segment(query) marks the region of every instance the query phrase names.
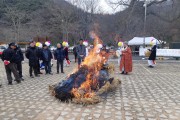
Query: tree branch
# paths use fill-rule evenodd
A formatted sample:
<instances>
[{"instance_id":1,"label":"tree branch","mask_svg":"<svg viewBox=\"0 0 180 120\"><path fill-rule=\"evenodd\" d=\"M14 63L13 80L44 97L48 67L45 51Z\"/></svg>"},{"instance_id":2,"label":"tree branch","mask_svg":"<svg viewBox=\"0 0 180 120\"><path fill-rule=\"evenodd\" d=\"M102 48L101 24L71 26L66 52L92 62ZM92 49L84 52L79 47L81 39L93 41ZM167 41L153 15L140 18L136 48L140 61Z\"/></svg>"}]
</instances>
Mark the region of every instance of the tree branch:
<instances>
[{"instance_id":1,"label":"tree branch","mask_svg":"<svg viewBox=\"0 0 180 120\"><path fill-rule=\"evenodd\" d=\"M163 17L153 12L149 12L148 15L151 15L149 14L153 15L166 22L171 23L179 19L180 19L180 15L170 20Z\"/></svg>"},{"instance_id":2,"label":"tree branch","mask_svg":"<svg viewBox=\"0 0 180 120\"><path fill-rule=\"evenodd\" d=\"M153 1L148 4L147 3L147 7L149 7L155 4L159 4L167 1L169 0L163 0L159 1L155 0L156 1Z\"/></svg>"}]
</instances>

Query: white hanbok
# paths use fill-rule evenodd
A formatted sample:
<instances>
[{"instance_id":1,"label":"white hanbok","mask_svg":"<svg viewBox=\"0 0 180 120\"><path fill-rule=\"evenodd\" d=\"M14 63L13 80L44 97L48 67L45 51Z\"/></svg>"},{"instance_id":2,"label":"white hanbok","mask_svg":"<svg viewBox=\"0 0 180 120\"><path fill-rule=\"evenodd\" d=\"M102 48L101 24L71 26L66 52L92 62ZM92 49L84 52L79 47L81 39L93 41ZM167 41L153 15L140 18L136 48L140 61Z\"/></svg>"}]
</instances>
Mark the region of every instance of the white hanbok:
<instances>
[{"instance_id":1,"label":"white hanbok","mask_svg":"<svg viewBox=\"0 0 180 120\"><path fill-rule=\"evenodd\" d=\"M87 46L86 49L86 58L88 56L89 52Z\"/></svg>"},{"instance_id":2,"label":"white hanbok","mask_svg":"<svg viewBox=\"0 0 180 120\"><path fill-rule=\"evenodd\" d=\"M116 49L116 54L118 58L118 66L120 66L121 57L123 48L121 47L119 47L117 51Z\"/></svg>"}]
</instances>

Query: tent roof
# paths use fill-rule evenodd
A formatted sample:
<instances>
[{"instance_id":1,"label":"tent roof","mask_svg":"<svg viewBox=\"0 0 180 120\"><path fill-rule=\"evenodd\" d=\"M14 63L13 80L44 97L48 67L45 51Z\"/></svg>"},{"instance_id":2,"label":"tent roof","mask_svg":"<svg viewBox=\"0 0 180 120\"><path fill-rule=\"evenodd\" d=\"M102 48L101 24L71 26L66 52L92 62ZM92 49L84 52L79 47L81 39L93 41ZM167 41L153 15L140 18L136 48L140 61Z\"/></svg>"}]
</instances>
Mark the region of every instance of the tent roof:
<instances>
[{"instance_id":1,"label":"tent roof","mask_svg":"<svg viewBox=\"0 0 180 120\"><path fill-rule=\"evenodd\" d=\"M144 41L144 37L134 37L134 38L129 41L128 40L128 45L143 45ZM155 43L160 44L160 43L156 38L152 37L145 37L145 45L150 45L151 41L153 41L153 43L154 43L157 44Z\"/></svg>"}]
</instances>

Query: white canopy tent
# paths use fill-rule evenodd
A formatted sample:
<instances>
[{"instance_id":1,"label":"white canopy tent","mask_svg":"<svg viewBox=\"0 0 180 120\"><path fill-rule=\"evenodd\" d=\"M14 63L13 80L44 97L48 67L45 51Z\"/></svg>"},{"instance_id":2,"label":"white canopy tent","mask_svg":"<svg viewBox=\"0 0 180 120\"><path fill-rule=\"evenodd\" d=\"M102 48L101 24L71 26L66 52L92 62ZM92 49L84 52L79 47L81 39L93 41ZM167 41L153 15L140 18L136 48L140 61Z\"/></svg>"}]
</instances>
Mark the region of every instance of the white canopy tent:
<instances>
[{"instance_id":1,"label":"white canopy tent","mask_svg":"<svg viewBox=\"0 0 180 120\"><path fill-rule=\"evenodd\" d=\"M134 38L129 41L128 40L128 45L132 46L133 45L143 45L144 43L144 37L134 37ZM145 45L150 45L151 41L155 44L160 44L160 43L156 38L152 37L145 37Z\"/></svg>"}]
</instances>

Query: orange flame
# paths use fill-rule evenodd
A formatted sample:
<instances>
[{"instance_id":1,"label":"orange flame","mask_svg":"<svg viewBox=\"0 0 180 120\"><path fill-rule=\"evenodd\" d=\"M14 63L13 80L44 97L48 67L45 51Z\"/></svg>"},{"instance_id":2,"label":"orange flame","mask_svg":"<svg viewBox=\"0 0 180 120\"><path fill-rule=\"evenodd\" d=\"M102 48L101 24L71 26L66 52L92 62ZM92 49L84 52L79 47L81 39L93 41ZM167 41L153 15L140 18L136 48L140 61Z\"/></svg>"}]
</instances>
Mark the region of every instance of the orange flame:
<instances>
[{"instance_id":1,"label":"orange flame","mask_svg":"<svg viewBox=\"0 0 180 120\"><path fill-rule=\"evenodd\" d=\"M89 72L86 78L85 82L83 82L79 88L73 88L71 92L74 96L76 98L91 98L96 95L94 91L90 89L93 87L97 88L98 90L97 85L98 87L96 78L93 78L94 74L96 76L98 75L100 70L101 70L103 64L107 61L108 57L106 55L106 51L105 53L101 52L100 53L100 48L101 49L99 45L101 44L102 46L102 42L98 36L93 32L90 33L92 38L94 38L94 47L90 52L88 56L86 57L84 61L81 65L86 65L88 67L89 71Z\"/></svg>"}]
</instances>

